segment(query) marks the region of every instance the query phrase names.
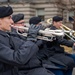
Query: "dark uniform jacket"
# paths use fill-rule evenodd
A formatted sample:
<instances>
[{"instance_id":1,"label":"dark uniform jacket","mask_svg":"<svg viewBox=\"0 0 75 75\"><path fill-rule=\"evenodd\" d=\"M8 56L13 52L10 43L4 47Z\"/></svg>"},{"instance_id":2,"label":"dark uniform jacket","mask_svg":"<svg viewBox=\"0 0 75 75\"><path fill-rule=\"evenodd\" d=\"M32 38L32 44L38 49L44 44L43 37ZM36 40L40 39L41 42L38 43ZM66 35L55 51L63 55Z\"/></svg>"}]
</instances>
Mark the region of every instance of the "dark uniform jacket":
<instances>
[{"instance_id":1,"label":"dark uniform jacket","mask_svg":"<svg viewBox=\"0 0 75 75\"><path fill-rule=\"evenodd\" d=\"M55 68L59 69L59 67L54 65L60 65L64 68L61 69L66 69L73 68L75 65L74 61L70 56L69 58L68 53L65 53L64 48L59 45L65 45L69 47L72 47L74 42L72 41L67 40L63 38L57 36L56 39L55 38L52 42L48 41L43 41L44 46L45 47L41 49L38 54L39 59L43 62L44 67L49 68ZM56 27L52 25L50 28L50 29L55 30L56 28Z\"/></svg>"},{"instance_id":2,"label":"dark uniform jacket","mask_svg":"<svg viewBox=\"0 0 75 75\"><path fill-rule=\"evenodd\" d=\"M2 44L10 44L7 46L11 48L10 50L10 52L12 48L13 49L16 53L17 54L13 54L14 59L12 61L9 58L9 57L7 58L12 62L10 63L13 63L9 65L11 66L15 67L13 68L14 70L10 72L15 72L10 74L9 74L9 70L8 66L7 65L8 70L7 72L6 70L7 74L8 75L8 74L11 75L11 74L14 75L55 75L50 71L49 71L42 66L41 61L40 62L36 55L36 53L37 53L39 49L38 48L39 44L37 41L35 45L35 43L30 41L26 41L26 37L21 36L15 33L9 33L7 34L3 32L4 33L1 32L2 39L0 40L3 40L4 43ZM4 42L3 37L7 39L9 41ZM6 65L8 64L8 65L10 64L8 63L2 62ZM22 52L16 52L19 50L22 50ZM23 48L25 49L22 49L21 45L23 44ZM16 60L15 56L18 58L16 62ZM21 57L22 53L23 55L23 57ZM15 58L15 63L13 62L14 60ZM5 75L6 75L6 73L4 74ZM21 53L21 55L19 54ZM21 61L22 59L22 63ZM21 49L20 48L21 46ZM6 60L7 62L7 59ZM17 62L18 61L20 62Z\"/></svg>"},{"instance_id":3,"label":"dark uniform jacket","mask_svg":"<svg viewBox=\"0 0 75 75\"><path fill-rule=\"evenodd\" d=\"M0 75L19 75L18 72L18 68L17 67L21 66L28 63L28 62L35 53L39 50L37 45L31 41L26 41L26 42L22 40L19 38L15 37L8 33L1 31L0 32Z\"/></svg>"}]
</instances>

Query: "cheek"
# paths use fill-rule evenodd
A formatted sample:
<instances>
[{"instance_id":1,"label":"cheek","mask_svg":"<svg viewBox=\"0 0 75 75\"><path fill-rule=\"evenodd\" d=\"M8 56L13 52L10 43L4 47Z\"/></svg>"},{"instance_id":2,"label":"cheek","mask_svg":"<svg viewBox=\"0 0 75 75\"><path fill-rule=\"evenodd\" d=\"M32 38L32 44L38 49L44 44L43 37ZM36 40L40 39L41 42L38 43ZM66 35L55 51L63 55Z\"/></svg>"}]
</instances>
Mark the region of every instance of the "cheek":
<instances>
[{"instance_id":1,"label":"cheek","mask_svg":"<svg viewBox=\"0 0 75 75\"><path fill-rule=\"evenodd\" d=\"M4 21L4 25L7 25L9 23L6 19L6 21Z\"/></svg>"},{"instance_id":2,"label":"cheek","mask_svg":"<svg viewBox=\"0 0 75 75\"><path fill-rule=\"evenodd\" d=\"M10 24L9 20L4 20L6 19L2 20L1 24L2 26L7 28Z\"/></svg>"},{"instance_id":3,"label":"cheek","mask_svg":"<svg viewBox=\"0 0 75 75\"><path fill-rule=\"evenodd\" d=\"M62 26L62 24L59 25Z\"/></svg>"},{"instance_id":4,"label":"cheek","mask_svg":"<svg viewBox=\"0 0 75 75\"><path fill-rule=\"evenodd\" d=\"M8 28L10 26L10 22L8 21L6 21L4 25Z\"/></svg>"},{"instance_id":5,"label":"cheek","mask_svg":"<svg viewBox=\"0 0 75 75\"><path fill-rule=\"evenodd\" d=\"M20 26L22 26L22 24L17 25Z\"/></svg>"},{"instance_id":6,"label":"cheek","mask_svg":"<svg viewBox=\"0 0 75 75\"><path fill-rule=\"evenodd\" d=\"M61 26L61 23L57 24L60 26Z\"/></svg>"}]
</instances>

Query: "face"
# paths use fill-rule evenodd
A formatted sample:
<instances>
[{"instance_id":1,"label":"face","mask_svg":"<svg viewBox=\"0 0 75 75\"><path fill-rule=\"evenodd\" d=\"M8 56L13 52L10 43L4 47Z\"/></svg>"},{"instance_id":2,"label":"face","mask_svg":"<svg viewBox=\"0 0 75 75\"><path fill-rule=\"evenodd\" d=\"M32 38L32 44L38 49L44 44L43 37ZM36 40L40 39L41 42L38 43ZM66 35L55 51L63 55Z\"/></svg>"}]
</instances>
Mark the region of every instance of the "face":
<instances>
[{"instance_id":1,"label":"face","mask_svg":"<svg viewBox=\"0 0 75 75\"><path fill-rule=\"evenodd\" d=\"M54 25L56 28L60 28L62 25L62 21L57 21L59 22L54 22Z\"/></svg>"},{"instance_id":2,"label":"face","mask_svg":"<svg viewBox=\"0 0 75 75\"><path fill-rule=\"evenodd\" d=\"M11 31L11 25L13 24L13 20L12 20L11 16L7 16L9 17L0 18L0 30L5 31Z\"/></svg>"},{"instance_id":3,"label":"face","mask_svg":"<svg viewBox=\"0 0 75 75\"><path fill-rule=\"evenodd\" d=\"M24 22L25 24L25 21L23 20L21 20L17 22L13 25L16 26L25 26ZM21 33L22 32L25 30L20 28L18 29Z\"/></svg>"},{"instance_id":4,"label":"face","mask_svg":"<svg viewBox=\"0 0 75 75\"><path fill-rule=\"evenodd\" d=\"M23 20L21 20L17 22L13 25L18 26L24 26L25 21Z\"/></svg>"}]
</instances>

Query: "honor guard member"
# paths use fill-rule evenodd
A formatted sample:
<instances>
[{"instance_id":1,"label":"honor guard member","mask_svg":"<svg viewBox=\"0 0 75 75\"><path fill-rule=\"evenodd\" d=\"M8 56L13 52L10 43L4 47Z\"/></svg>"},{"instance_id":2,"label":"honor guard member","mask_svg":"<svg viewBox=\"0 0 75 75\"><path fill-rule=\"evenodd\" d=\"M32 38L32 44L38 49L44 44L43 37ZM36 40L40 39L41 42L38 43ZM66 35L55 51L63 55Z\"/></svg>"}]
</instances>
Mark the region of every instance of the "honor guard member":
<instances>
[{"instance_id":1,"label":"honor guard member","mask_svg":"<svg viewBox=\"0 0 75 75\"><path fill-rule=\"evenodd\" d=\"M67 53L64 51L64 47L61 47L61 45L65 45L66 46L71 47L75 46L75 45L74 41L68 40L64 38L58 37L57 35L56 40L54 40L51 42L47 41L49 42L45 41L45 43L46 47L45 45L46 49L45 54L47 55L48 61L52 61L56 66L60 68L61 69L58 69L62 71L64 75L72 75L73 68L75 67L75 55ZM63 18L58 16L54 16L53 19L53 23L50 27L51 30L55 30L61 27L62 26L62 22ZM57 70L55 71L51 69L49 69L57 75L59 75L59 71L58 73ZM48 53L47 51L48 49Z\"/></svg>"},{"instance_id":2,"label":"honor guard member","mask_svg":"<svg viewBox=\"0 0 75 75\"><path fill-rule=\"evenodd\" d=\"M67 39L63 39L60 37L56 37L56 40L51 41L53 42L47 41L43 41L43 45L41 45L40 50L40 52L39 50L37 55L40 61L42 61L42 63L43 67L44 67L50 70L54 73L56 74L54 75L72 75L72 71L74 66L75 66L75 63L73 57L74 59L74 55L72 56L65 52L64 53L64 48L60 46L60 44L65 45L71 47L73 46L74 42L66 40ZM51 25L50 29L54 30L60 27L62 23L62 19L63 20L61 17L57 16L53 17L53 25ZM29 22L30 24L39 25L40 23L40 21L36 22L37 18L38 20L37 16L34 20L34 17L30 19Z\"/></svg>"},{"instance_id":3,"label":"honor guard member","mask_svg":"<svg viewBox=\"0 0 75 75\"><path fill-rule=\"evenodd\" d=\"M24 34L28 32L25 30L21 28L17 28L17 27L22 26L22 27L26 27L26 25L25 25L25 21L24 21L24 14L20 13L19 14L14 14L14 15L12 15L12 19L14 22L11 29L11 31L16 34L15 36L18 36L19 38L26 40L27 37L24 36L20 36L20 34L24 33ZM16 27L16 26L18 26ZM17 34L16 33L17 33Z\"/></svg>"},{"instance_id":4,"label":"honor guard member","mask_svg":"<svg viewBox=\"0 0 75 75\"><path fill-rule=\"evenodd\" d=\"M40 42L44 42L40 45L42 46L39 46L39 50L40 49L37 54L38 59L41 61L42 61L42 66L43 64L47 66L43 66L46 68L51 68L51 70L56 74L54 75L58 75L61 74L59 75L63 75L63 72L62 71L58 69L59 68L52 63L54 62L48 61L48 55L47 54L51 52L47 50L49 48L45 48L44 40L40 40ZM32 24L35 25L40 25L41 24L42 26L41 19L42 18L36 17L31 17L29 20L29 24L32 25ZM56 73L60 73L58 74ZM39 43L39 42L38 41L38 43ZM45 51L46 51L46 52L45 53Z\"/></svg>"},{"instance_id":5,"label":"honor guard member","mask_svg":"<svg viewBox=\"0 0 75 75\"><path fill-rule=\"evenodd\" d=\"M41 66L37 68L35 66L35 70L33 67L33 69L29 68L31 67L25 69L26 72L22 74L22 72L21 74L18 67L22 66L26 64L28 64L30 67L29 63L29 62L33 56L35 54L36 54L39 49L37 44L35 43L34 39L36 39L37 41L36 37L38 35L36 33L39 31L40 27L39 25L36 30L37 32L33 35L36 35L36 36L34 36L34 38L30 35L32 34L30 32L28 39L27 37L27 41L25 41L17 37L13 36L11 30L11 26L13 23L13 21L11 15L13 12L12 8L10 6L8 7L3 6L1 7L0 8L0 75L54 75L49 71L48 73L47 70L45 68L41 67Z\"/></svg>"},{"instance_id":6,"label":"honor guard member","mask_svg":"<svg viewBox=\"0 0 75 75\"><path fill-rule=\"evenodd\" d=\"M46 75L46 74L50 74L53 75L53 73L49 71L50 73L46 73L47 71L45 68L43 68L42 63L41 61L39 61L39 59L37 58L36 53L27 64L24 65L19 67L19 71L21 74L24 74L30 71L33 72L34 71L33 75L36 75L37 74L37 75L41 75L41 74L43 75L44 74ZM28 30L28 34L27 37L21 35L19 35L17 37L20 37L21 39L25 41L27 39L27 40L33 40L33 41L37 41L36 43L38 45L39 48L42 42L41 41L38 41L36 39L35 37L37 36L37 32L39 27L42 28L41 24L40 26L30 25L29 30ZM16 14L16 15L12 15L12 18L14 22L14 26L24 26L20 23L23 20L23 16L22 15ZM24 33L20 31L19 33L21 34L21 33ZM38 21L41 22L41 19ZM15 31L13 31L14 33ZM29 73L31 75L31 73ZM37 68L39 68L37 69ZM26 70L26 69L28 69ZM42 70L44 70L42 71ZM36 21L37 22L37 21ZM20 25L19 24L20 24ZM13 27L14 28L14 27ZM33 69L33 70L32 70ZM45 70L44 69L45 69ZM35 71L34 70L35 70ZM44 72L43 72L44 71Z\"/></svg>"},{"instance_id":7,"label":"honor guard member","mask_svg":"<svg viewBox=\"0 0 75 75\"><path fill-rule=\"evenodd\" d=\"M16 14L12 15L12 20L13 18L14 23L12 27L13 27L12 31L13 31L17 32L16 31L17 28L14 26L24 26L25 27L24 14L20 13L18 14ZM25 30L20 28L18 28L19 33L21 33L25 32ZM14 30L14 29L15 29L16 30Z\"/></svg>"}]
</instances>

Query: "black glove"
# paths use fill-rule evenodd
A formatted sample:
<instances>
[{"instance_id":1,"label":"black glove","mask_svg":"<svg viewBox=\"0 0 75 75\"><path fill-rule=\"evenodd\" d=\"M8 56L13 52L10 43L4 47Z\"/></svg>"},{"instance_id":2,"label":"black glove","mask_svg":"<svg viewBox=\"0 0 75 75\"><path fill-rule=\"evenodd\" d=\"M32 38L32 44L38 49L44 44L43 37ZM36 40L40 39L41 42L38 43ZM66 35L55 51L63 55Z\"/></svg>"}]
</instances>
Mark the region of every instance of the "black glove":
<instances>
[{"instance_id":1,"label":"black glove","mask_svg":"<svg viewBox=\"0 0 75 75\"><path fill-rule=\"evenodd\" d=\"M36 39L38 33L41 28L42 30L42 25L32 25L34 24L30 25L28 32L27 39L27 40L36 41L37 41L37 37Z\"/></svg>"},{"instance_id":2,"label":"black glove","mask_svg":"<svg viewBox=\"0 0 75 75\"><path fill-rule=\"evenodd\" d=\"M43 41L41 40L37 40L37 42L36 43L39 48L41 48L43 45Z\"/></svg>"}]
</instances>

